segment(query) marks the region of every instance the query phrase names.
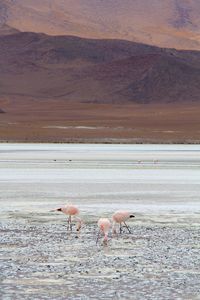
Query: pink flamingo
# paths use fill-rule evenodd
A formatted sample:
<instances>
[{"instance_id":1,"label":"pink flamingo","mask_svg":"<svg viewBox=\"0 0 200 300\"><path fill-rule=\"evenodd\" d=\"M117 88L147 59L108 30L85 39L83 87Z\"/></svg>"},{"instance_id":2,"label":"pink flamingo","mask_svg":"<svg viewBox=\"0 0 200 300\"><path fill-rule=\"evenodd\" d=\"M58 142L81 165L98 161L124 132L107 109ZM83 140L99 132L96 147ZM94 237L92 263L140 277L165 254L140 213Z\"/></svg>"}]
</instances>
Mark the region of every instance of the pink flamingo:
<instances>
[{"instance_id":1,"label":"pink flamingo","mask_svg":"<svg viewBox=\"0 0 200 300\"><path fill-rule=\"evenodd\" d=\"M68 230L70 229L72 232L72 215L77 221L77 231L80 231L82 224L82 220L78 217L76 216L79 215L80 211L79 210L76 206L72 205L68 205L64 206L60 208L56 209L56 211L58 211L62 212L67 215L69 216L67 221L68 221L67 231Z\"/></svg>"},{"instance_id":2,"label":"pink flamingo","mask_svg":"<svg viewBox=\"0 0 200 300\"><path fill-rule=\"evenodd\" d=\"M130 234L131 232L130 228L126 223L126 221L130 218L134 218L135 216L128 211L118 211L114 213L112 217L113 223L112 231L115 235L116 233L116 225L119 224L120 226L120 235L122 232L122 223L124 224Z\"/></svg>"},{"instance_id":3,"label":"pink flamingo","mask_svg":"<svg viewBox=\"0 0 200 300\"><path fill-rule=\"evenodd\" d=\"M108 235L111 225L111 223L108 218L100 218L98 222L99 231L98 234L96 242L97 245L99 238L101 231L104 235L103 243L106 244L107 244L108 239Z\"/></svg>"}]
</instances>

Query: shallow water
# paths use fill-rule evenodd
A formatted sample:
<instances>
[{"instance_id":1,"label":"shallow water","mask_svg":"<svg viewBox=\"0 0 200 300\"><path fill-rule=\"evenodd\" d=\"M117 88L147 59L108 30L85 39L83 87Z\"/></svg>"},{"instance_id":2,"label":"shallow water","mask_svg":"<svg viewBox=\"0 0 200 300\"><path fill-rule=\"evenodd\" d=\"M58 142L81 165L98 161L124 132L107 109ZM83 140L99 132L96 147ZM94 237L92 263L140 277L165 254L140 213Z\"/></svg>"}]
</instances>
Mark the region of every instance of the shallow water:
<instances>
[{"instance_id":1,"label":"shallow water","mask_svg":"<svg viewBox=\"0 0 200 300\"><path fill-rule=\"evenodd\" d=\"M200 145L75 145L53 144L0 144L0 229L1 237L0 262L2 287L0 294L5 299L64 299L198 299L200 282L200 235ZM110 216L116 209L130 209L137 217L130 223L133 234L114 237L105 249L101 244L95 246L96 232L96 222L99 216ZM49 210L71 201L79 206L85 225L80 235L66 232L66 216L56 213L51 213Z\"/></svg>"},{"instance_id":2,"label":"shallow water","mask_svg":"<svg viewBox=\"0 0 200 300\"><path fill-rule=\"evenodd\" d=\"M0 201L9 203L9 206L1 205L1 211L6 211L13 207L17 210L34 210L40 212L53 208L57 205L63 204L69 201L81 205L83 210L98 214L115 210L122 207L127 208L139 213L164 213L168 212L181 213L200 213L200 203L199 199L200 189L200 146L196 145L85 145L29 144L0 144L0 186L1 190Z\"/></svg>"}]
</instances>

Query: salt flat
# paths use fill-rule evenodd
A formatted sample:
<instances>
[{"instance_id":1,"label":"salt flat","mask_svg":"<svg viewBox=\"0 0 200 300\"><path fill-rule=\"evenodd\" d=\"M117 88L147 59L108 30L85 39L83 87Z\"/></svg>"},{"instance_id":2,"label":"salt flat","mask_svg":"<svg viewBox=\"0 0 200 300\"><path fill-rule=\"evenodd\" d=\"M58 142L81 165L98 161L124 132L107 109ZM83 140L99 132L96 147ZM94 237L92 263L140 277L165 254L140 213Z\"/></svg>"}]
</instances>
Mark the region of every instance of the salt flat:
<instances>
[{"instance_id":1,"label":"salt flat","mask_svg":"<svg viewBox=\"0 0 200 300\"><path fill-rule=\"evenodd\" d=\"M199 293L200 275L199 268L200 256L199 251L200 235L200 145L90 145L42 144L0 144L0 214L1 248L0 252L1 282L1 294L4 299L22 299L48 299L125 299L197 299ZM106 248L101 245L95 246L96 222L100 216L110 216L116 209L130 209L137 216L131 223L132 235L125 234L111 240ZM50 210L68 202L76 203L80 208L84 224L80 237L66 231L66 217L57 213L50 213Z\"/></svg>"}]
</instances>

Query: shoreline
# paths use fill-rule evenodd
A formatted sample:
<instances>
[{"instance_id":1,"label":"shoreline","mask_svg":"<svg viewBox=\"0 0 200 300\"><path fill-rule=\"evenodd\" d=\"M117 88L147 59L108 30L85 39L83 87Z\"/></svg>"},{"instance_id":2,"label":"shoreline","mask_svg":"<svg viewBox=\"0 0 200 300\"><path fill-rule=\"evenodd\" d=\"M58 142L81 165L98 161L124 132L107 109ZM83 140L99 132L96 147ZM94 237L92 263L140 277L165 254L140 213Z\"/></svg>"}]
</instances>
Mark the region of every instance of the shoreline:
<instances>
[{"instance_id":1,"label":"shoreline","mask_svg":"<svg viewBox=\"0 0 200 300\"><path fill-rule=\"evenodd\" d=\"M52 144L108 144L113 145L111 144L118 145L116 144L125 145L129 144L132 145L148 145L152 144L157 145L163 144L161 145L198 145L200 144L200 140L196 140L174 141L163 140L143 139L145 140L139 139L112 139L108 138L98 139L84 139L80 138L76 139L71 138L73 139L59 140L61 141L51 140L26 140L28 139L22 140L13 140L15 139L9 140L0 140L0 144Z\"/></svg>"}]
</instances>

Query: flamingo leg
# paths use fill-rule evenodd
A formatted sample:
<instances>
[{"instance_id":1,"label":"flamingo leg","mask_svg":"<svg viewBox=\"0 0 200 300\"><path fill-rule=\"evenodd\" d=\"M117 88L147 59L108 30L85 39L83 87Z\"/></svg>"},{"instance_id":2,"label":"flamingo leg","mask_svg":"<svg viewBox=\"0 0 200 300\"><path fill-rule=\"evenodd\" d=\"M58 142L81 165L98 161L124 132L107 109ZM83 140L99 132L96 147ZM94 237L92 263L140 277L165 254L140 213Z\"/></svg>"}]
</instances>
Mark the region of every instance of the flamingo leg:
<instances>
[{"instance_id":1,"label":"flamingo leg","mask_svg":"<svg viewBox=\"0 0 200 300\"><path fill-rule=\"evenodd\" d=\"M69 219L70 229L72 232L72 217L70 215Z\"/></svg>"},{"instance_id":2,"label":"flamingo leg","mask_svg":"<svg viewBox=\"0 0 200 300\"><path fill-rule=\"evenodd\" d=\"M101 230L99 230L97 235L96 244L97 245L100 235Z\"/></svg>"},{"instance_id":3,"label":"flamingo leg","mask_svg":"<svg viewBox=\"0 0 200 300\"><path fill-rule=\"evenodd\" d=\"M69 230L70 224L70 218L68 218L67 221L67 232Z\"/></svg>"},{"instance_id":4,"label":"flamingo leg","mask_svg":"<svg viewBox=\"0 0 200 300\"><path fill-rule=\"evenodd\" d=\"M72 220L70 215L67 221L68 223L67 227L67 231L71 230L72 232Z\"/></svg>"},{"instance_id":5,"label":"flamingo leg","mask_svg":"<svg viewBox=\"0 0 200 300\"><path fill-rule=\"evenodd\" d=\"M120 235L122 232L122 227L120 222Z\"/></svg>"},{"instance_id":6,"label":"flamingo leg","mask_svg":"<svg viewBox=\"0 0 200 300\"><path fill-rule=\"evenodd\" d=\"M131 232L130 228L126 223L125 221L124 224L130 234L131 234Z\"/></svg>"}]
</instances>

